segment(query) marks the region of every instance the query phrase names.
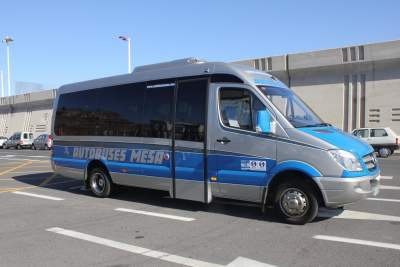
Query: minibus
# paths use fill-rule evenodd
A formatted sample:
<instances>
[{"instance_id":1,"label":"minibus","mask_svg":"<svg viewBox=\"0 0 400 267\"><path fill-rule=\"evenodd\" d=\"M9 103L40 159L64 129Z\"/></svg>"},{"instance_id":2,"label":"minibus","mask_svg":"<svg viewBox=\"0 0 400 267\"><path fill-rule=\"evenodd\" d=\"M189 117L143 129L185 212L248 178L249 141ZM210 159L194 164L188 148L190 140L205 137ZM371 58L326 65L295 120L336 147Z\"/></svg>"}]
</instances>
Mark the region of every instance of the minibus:
<instances>
[{"instance_id":1,"label":"minibus","mask_svg":"<svg viewBox=\"0 0 400 267\"><path fill-rule=\"evenodd\" d=\"M219 62L208 62L192 58L138 67L129 74L64 85L57 92L54 108L52 166L56 174L82 180L98 198L111 196L117 184L168 191L172 198L210 203L213 199L222 198L257 203L263 209L272 207L285 222L296 224L304 224L313 220L317 215L319 207L337 208L377 193L379 188L380 170L372 147L363 141L332 126L321 119L289 88L272 75L249 67Z\"/></svg>"}]
</instances>

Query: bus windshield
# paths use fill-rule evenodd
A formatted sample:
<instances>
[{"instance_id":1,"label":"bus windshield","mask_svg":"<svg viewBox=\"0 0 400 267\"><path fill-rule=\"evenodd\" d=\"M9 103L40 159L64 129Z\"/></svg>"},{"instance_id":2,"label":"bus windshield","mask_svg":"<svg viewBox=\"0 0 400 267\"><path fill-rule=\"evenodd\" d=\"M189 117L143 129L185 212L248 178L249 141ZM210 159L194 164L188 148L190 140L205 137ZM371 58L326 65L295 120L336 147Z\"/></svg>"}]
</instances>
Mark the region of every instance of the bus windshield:
<instances>
[{"instance_id":1,"label":"bus windshield","mask_svg":"<svg viewBox=\"0 0 400 267\"><path fill-rule=\"evenodd\" d=\"M268 86L262 86L257 86L260 90L273 104L286 118L295 128L325 126L329 126L329 124L325 123L291 90L287 88L276 87Z\"/></svg>"}]
</instances>

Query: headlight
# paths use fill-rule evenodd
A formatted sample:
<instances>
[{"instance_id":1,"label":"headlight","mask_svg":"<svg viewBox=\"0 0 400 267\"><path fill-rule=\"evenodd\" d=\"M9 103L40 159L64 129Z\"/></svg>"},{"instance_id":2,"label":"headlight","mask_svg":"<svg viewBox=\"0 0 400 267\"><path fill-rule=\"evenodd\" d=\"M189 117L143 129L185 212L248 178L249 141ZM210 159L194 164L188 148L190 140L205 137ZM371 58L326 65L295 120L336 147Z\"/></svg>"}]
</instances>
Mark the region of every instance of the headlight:
<instances>
[{"instance_id":1,"label":"headlight","mask_svg":"<svg viewBox=\"0 0 400 267\"><path fill-rule=\"evenodd\" d=\"M331 150L329 151L332 156L345 170L352 171L361 171L363 170L361 165L359 161L352 153L342 150Z\"/></svg>"}]
</instances>

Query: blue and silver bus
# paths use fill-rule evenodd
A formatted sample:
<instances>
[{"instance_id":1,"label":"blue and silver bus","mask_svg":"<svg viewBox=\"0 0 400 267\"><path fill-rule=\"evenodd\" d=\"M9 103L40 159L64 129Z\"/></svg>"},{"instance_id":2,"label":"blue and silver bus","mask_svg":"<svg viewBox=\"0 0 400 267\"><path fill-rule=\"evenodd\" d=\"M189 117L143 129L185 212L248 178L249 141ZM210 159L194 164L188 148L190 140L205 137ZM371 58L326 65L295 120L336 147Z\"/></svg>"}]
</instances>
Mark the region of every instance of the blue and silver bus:
<instances>
[{"instance_id":1,"label":"blue and silver bus","mask_svg":"<svg viewBox=\"0 0 400 267\"><path fill-rule=\"evenodd\" d=\"M82 180L98 198L112 195L116 184L168 191L171 197L209 203L216 198L232 199L257 203L263 208L272 206L286 222L300 224L310 222L316 217L319 207L336 208L359 200L372 193L376 193L379 187L380 170L372 147L360 140L324 122L289 88L273 76L249 67L219 62L208 62L192 58L139 67L129 74L65 85L58 90L54 107L53 128L54 147L52 154L52 165L55 172L63 176Z\"/></svg>"}]
</instances>

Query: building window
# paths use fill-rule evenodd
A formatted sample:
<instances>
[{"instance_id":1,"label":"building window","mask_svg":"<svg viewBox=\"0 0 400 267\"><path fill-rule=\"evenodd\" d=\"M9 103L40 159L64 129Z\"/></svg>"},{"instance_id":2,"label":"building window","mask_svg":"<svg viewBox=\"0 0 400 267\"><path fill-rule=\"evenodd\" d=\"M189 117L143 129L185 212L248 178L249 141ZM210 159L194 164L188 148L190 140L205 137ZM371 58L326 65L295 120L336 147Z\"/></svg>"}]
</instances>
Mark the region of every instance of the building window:
<instances>
[{"instance_id":1,"label":"building window","mask_svg":"<svg viewBox=\"0 0 400 267\"><path fill-rule=\"evenodd\" d=\"M348 62L348 49L346 48L342 48L342 56L343 62Z\"/></svg>"},{"instance_id":2,"label":"building window","mask_svg":"<svg viewBox=\"0 0 400 267\"><path fill-rule=\"evenodd\" d=\"M254 64L256 69L260 69L259 62L259 61L257 58L255 61L254 59Z\"/></svg>"},{"instance_id":3,"label":"building window","mask_svg":"<svg viewBox=\"0 0 400 267\"><path fill-rule=\"evenodd\" d=\"M355 47L351 47L350 50L351 61L355 61L356 59L356 51Z\"/></svg>"},{"instance_id":4,"label":"building window","mask_svg":"<svg viewBox=\"0 0 400 267\"><path fill-rule=\"evenodd\" d=\"M359 118L360 122L360 126L361 128L365 127L365 103L366 85L366 76L365 74L361 74L360 85L360 114Z\"/></svg>"},{"instance_id":5,"label":"building window","mask_svg":"<svg viewBox=\"0 0 400 267\"><path fill-rule=\"evenodd\" d=\"M261 67L262 71L265 71L266 69L266 62L265 58L262 58L261 61Z\"/></svg>"},{"instance_id":6,"label":"building window","mask_svg":"<svg viewBox=\"0 0 400 267\"><path fill-rule=\"evenodd\" d=\"M364 46L359 46L358 48L359 60L364 60Z\"/></svg>"},{"instance_id":7,"label":"building window","mask_svg":"<svg viewBox=\"0 0 400 267\"><path fill-rule=\"evenodd\" d=\"M392 121L400 121L400 108L392 108Z\"/></svg>"},{"instance_id":8,"label":"building window","mask_svg":"<svg viewBox=\"0 0 400 267\"><path fill-rule=\"evenodd\" d=\"M352 89L351 87L352 93L352 110L351 112L352 116L352 120L351 124L352 126L351 130L357 128L357 75L352 75Z\"/></svg>"},{"instance_id":9,"label":"building window","mask_svg":"<svg viewBox=\"0 0 400 267\"><path fill-rule=\"evenodd\" d=\"M343 123L343 129L344 131L348 131L349 115L349 75L345 75L344 78L344 91L343 95L344 99L343 101L344 106Z\"/></svg>"},{"instance_id":10,"label":"building window","mask_svg":"<svg viewBox=\"0 0 400 267\"><path fill-rule=\"evenodd\" d=\"M380 109L369 109L369 122L372 123L379 123L380 121Z\"/></svg>"},{"instance_id":11,"label":"building window","mask_svg":"<svg viewBox=\"0 0 400 267\"><path fill-rule=\"evenodd\" d=\"M267 68L270 72L272 69L272 59L273 58L269 57L267 59Z\"/></svg>"}]
</instances>

